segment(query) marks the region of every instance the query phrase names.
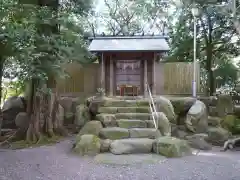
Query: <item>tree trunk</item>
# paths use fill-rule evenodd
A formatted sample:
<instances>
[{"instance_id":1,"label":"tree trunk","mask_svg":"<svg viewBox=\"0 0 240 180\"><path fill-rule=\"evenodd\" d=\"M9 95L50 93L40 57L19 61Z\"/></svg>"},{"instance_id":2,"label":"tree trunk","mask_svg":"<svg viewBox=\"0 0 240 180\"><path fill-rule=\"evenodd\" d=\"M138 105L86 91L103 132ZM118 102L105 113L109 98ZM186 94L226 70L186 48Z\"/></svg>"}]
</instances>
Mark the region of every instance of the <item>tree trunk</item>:
<instances>
[{"instance_id":1,"label":"tree trunk","mask_svg":"<svg viewBox=\"0 0 240 180\"><path fill-rule=\"evenodd\" d=\"M3 63L4 61L2 57L0 55L0 102L2 102L2 84L3 70ZM0 106L0 137L1 135L1 131L3 118L2 109Z\"/></svg>"},{"instance_id":2,"label":"tree trunk","mask_svg":"<svg viewBox=\"0 0 240 180\"><path fill-rule=\"evenodd\" d=\"M48 136L49 137L53 137L55 134L62 135L62 136L67 134L63 126L63 120L62 118L58 116L59 112L59 106L60 106L58 98L58 93L54 92L50 94L43 91L38 90L37 86L35 86L40 84L35 80L32 84L31 89L31 94L29 97L28 112L30 120L29 128L28 129L26 139L29 142L37 142L41 140L41 135L44 134ZM45 88L47 87L43 87L41 88Z\"/></svg>"},{"instance_id":3,"label":"tree trunk","mask_svg":"<svg viewBox=\"0 0 240 180\"><path fill-rule=\"evenodd\" d=\"M212 68L213 61L212 52L212 47L209 45L206 49L207 53L206 51L207 57L206 64L206 68L208 75L208 82L207 80L208 84L207 82L208 91L210 96L213 96L215 92L215 87L214 83L215 85L214 74Z\"/></svg>"},{"instance_id":4,"label":"tree trunk","mask_svg":"<svg viewBox=\"0 0 240 180\"><path fill-rule=\"evenodd\" d=\"M27 132L26 141L32 141L37 142L41 140L41 135L44 134L48 135L50 138L56 134L62 135L66 135L66 131L63 127L63 120L58 116L59 112L59 103L57 91L49 94L42 90L49 88L47 82L42 82L39 80L32 80L30 90L27 108L27 112L29 116L30 120L29 127ZM47 36L51 35L53 33L58 33L59 31L58 24L44 25L40 24L38 27L38 33L43 34ZM39 0L37 5L42 6L46 6L50 7L55 15L57 14L58 6L58 0ZM55 88L51 87L53 89Z\"/></svg>"}]
</instances>

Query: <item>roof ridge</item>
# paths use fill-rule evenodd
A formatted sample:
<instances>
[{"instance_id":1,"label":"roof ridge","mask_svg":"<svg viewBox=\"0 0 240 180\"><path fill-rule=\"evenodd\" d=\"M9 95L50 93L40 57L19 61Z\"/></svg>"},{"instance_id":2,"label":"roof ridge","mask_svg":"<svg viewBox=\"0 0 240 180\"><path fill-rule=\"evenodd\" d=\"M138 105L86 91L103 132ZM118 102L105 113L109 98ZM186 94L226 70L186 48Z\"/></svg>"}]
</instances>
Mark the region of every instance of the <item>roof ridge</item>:
<instances>
[{"instance_id":1,"label":"roof ridge","mask_svg":"<svg viewBox=\"0 0 240 180\"><path fill-rule=\"evenodd\" d=\"M95 39L93 40L100 39L107 39L105 40L110 39L165 39L169 38L169 36L155 35L154 36L148 35L143 36L140 35L136 36L100 36L90 37L87 39L91 40Z\"/></svg>"}]
</instances>

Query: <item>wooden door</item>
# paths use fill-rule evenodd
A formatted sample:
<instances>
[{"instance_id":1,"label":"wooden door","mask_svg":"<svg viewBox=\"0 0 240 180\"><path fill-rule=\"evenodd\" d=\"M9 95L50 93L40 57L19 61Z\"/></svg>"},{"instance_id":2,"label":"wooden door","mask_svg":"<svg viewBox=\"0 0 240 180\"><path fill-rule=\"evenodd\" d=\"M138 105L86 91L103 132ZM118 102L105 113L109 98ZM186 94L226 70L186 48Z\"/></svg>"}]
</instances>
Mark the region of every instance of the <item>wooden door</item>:
<instances>
[{"instance_id":1,"label":"wooden door","mask_svg":"<svg viewBox=\"0 0 240 180\"><path fill-rule=\"evenodd\" d=\"M141 82L141 61L139 60L119 60L117 61L116 62L116 82L117 94L120 95L138 95L139 90L140 92Z\"/></svg>"}]
</instances>

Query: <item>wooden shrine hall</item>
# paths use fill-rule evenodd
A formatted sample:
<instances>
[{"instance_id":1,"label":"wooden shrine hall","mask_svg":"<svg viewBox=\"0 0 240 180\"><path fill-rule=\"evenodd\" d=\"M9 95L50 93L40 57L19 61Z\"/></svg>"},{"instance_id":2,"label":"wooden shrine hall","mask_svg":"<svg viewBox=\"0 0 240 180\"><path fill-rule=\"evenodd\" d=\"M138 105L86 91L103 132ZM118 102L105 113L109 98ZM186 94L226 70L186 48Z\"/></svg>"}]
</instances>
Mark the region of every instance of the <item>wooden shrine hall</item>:
<instances>
[{"instance_id":1,"label":"wooden shrine hall","mask_svg":"<svg viewBox=\"0 0 240 180\"><path fill-rule=\"evenodd\" d=\"M105 89L106 94L110 96L138 96L147 95L147 86L149 86L153 95L160 94L161 88L161 75L162 69L161 62L166 54L169 50L169 47L166 41L167 36L103 36L99 37L92 37L88 39L91 41L89 48L89 51L97 54L100 65L100 71L101 77L98 78L101 83L101 87Z\"/></svg>"}]
</instances>

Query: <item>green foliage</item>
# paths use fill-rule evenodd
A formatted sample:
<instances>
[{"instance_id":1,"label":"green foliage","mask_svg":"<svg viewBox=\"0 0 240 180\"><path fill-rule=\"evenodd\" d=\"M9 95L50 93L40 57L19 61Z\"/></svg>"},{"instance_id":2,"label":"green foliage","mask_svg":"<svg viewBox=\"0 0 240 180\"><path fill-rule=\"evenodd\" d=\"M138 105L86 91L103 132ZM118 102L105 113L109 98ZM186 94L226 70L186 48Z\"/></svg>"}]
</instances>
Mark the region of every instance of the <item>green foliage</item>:
<instances>
[{"instance_id":1,"label":"green foliage","mask_svg":"<svg viewBox=\"0 0 240 180\"><path fill-rule=\"evenodd\" d=\"M158 31L162 31L162 29L165 25L163 15L167 9L168 4L161 1L153 0L137 0L133 1L129 0L104 0L105 9L100 12L96 12L92 13L92 17L87 21L87 26L94 35L98 30L98 26L104 27L105 32L109 34L118 35L138 34L143 33L147 34L148 33L152 33L154 29Z\"/></svg>"},{"instance_id":2,"label":"green foliage","mask_svg":"<svg viewBox=\"0 0 240 180\"><path fill-rule=\"evenodd\" d=\"M240 134L240 119L233 115L227 115L223 120L221 124L224 128L228 130L233 134Z\"/></svg>"},{"instance_id":3,"label":"green foliage","mask_svg":"<svg viewBox=\"0 0 240 180\"><path fill-rule=\"evenodd\" d=\"M236 82L238 79L238 68L229 60L223 60L218 64L219 66L215 71L216 82L216 86L218 87L225 86L223 85L227 84L233 87L235 86Z\"/></svg>"},{"instance_id":4,"label":"green foliage","mask_svg":"<svg viewBox=\"0 0 240 180\"><path fill-rule=\"evenodd\" d=\"M196 50L197 58L200 62L204 72L210 73L207 77L202 77L208 79L214 79L218 77L216 81L217 85L220 86L226 84L226 83L232 85L237 79L236 75L238 70L236 66L233 65L232 60L235 57L239 55L239 46L240 40L233 23L234 23L234 19L230 15L230 13L226 13L220 10L219 7L213 5L209 6L208 2L202 1L202 5L200 8L201 14L197 18L197 38L196 36L197 46ZM178 22L170 24L170 39L169 41L171 49L170 54L169 61L178 61L189 62L193 61L193 17L191 11L191 4L185 4L182 8L178 8L174 15L176 17L178 17ZM212 75L210 72L213 71Z\"/></svg>"},{"instance_id":5,"label":"green foliage","mask_svg":"<svg viewBox=\"0 0 240 180\"><path fill-rule=\"evenodd\" d=\"M25 88L25 83L24 83L21 81L11 81L7 83L5 83L5 87L4 90L5 90L7 94L6 96L7 96L6 98L13 96L18 96L22 94L24 92Z\"/></svg>"},{"instance_id":6,"label":"green foliage","mask_svg":"<svg viewBox=\"0 0 240 180\"><path fill-rule=\"evenodd\" d=\"M48 79L49 75L57 76L58 77L64 75L62 64L64 64L72 61L76 61L80 63L89 63L91 57L86 48L86 43L83 38L83 28L75 23L73 19L68 13L69 7L65 5L59 8L57 17L55 11L47 7L39 7L38 5L30 4L20 4L13 0L5 0L0 3L1 10L0 13L0 17L2 20L0 23L0 46L2 50L0 56L4 58L5 67L8 71L5 70L5 76L10 77L14 76L23 82L33 79L43 80L44 81ZM75 5L80 1L74 1Z\"/></svg>"}]
</instances>

